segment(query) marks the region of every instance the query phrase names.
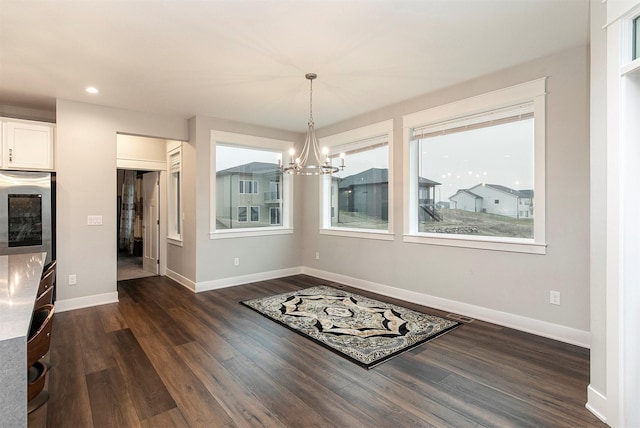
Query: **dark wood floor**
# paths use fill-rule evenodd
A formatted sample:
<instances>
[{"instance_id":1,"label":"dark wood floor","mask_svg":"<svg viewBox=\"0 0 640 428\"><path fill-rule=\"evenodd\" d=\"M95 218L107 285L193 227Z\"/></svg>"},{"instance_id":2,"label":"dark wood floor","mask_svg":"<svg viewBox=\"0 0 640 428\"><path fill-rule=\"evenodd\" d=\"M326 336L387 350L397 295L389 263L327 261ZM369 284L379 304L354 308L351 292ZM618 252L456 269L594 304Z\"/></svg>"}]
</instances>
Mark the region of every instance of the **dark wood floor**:
<instances>
[{"instance_id":1,"label":"dark wood floor","mask_svg":"<svg viewBox=\"0 0 640 428\"><path fill-rule=\"evenodd\" d=\"M243 427L247 426L330 427L396 427L419 426L456 427L604 427L585 407L589 368L588 350L479 321L472 322L368 371L241 305L238 301L328 283L302 275L196 294L164 277L136 279L118 283L120 303L56 314L50 358L53 365L48 384L51 397L47 405L29 416L29 427ZM442 316L439 311L351 289L355 292Z\"/></svg>"}]
</instances>

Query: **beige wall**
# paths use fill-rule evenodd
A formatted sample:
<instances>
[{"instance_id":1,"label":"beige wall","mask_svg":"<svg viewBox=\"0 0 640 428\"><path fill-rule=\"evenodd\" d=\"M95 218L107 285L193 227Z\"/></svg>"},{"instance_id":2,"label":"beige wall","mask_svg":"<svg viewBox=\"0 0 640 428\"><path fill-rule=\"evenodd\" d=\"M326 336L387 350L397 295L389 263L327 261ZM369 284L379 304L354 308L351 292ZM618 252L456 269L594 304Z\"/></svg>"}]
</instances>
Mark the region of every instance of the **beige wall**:
<instances>
[{"instance_id":1,"label":"beige wall","mask_svg":"<svg viewBox=\"0 0 640 428\"><path fill-rule=\"evenodd\" d=\"M318 185L309 181L304 188L301 214L304 218L303 266L427 295L575 329L588 339L589 323L589 166L588 47L580 47L391 106L318 131L318 135L325 136L384 120L394 118L394 136L393 173L395 240L382 241L322 235L318 234ZM418 111L539 78L547 75L546 194L547 255L537 255L404 243L402 239L403 221L402 165L405 149L402 139L402 115ZM562 306L549 305L549 290L561 291ZM315 252L321 252L320 260L315 259Z\"/></svg>"},{"instance_id":2,"label":"beige wall","mask_svg":"<svg viewBox=\"0 0 640 428\"><path fill-rule=\"evenodd\" d=\"M187 139L186 123L182 118L153 115L62 100L57 100L56 164L57 178L57 255L58 263L57 286L57 298L61 308L89 304L101 300L98 296L116 293L116 258L117 254L116 231L116 136L118 132L181 140ZM103 226L87 226L87 215L102 215ZM77 275L77 285L68 286L68 277L71 273Z\"/></svg>"}]
</instances>

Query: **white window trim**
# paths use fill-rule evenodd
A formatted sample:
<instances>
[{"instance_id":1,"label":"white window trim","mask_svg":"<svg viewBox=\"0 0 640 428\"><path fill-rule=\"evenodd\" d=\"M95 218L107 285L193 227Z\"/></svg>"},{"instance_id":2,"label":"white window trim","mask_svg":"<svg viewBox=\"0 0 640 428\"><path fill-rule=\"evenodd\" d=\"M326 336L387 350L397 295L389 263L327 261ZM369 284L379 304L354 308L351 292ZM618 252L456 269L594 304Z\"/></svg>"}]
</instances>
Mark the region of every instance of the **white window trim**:
<instances>
[{"instance_id":1,"label":"white window trim","mask_svg":"<svg viewBox=\"0 0 640 428\"><path fill-rule=\"evenodd\" d=\"M242 183L243 190L241 193L239 190L239 194L243 194L247 195L248 194L250 195L259 194L258 187L258 181L256 180L239 180L239 183ZM246 192L246 183L251 183L251 192Z\"/></svg>"},{"instance_id":2,"label":"white window trim","mask_svg":"<svg viewBox=\"0 0 640 428\"><path fill-rule=\"evenodd\" d=\"M248 210L248 206L237 206L236 209L237 222L240 223L247 223L248 221L249 215ZM239 213L241 208L244 208L245 212L245 220L240 220L240 216Z\"/></svg>"},{"instance_id":3,"label":"white window trim","mask_svg":"<svg viewBox=\"0 0 640 428\"><path fill-rule=\"evenodd\" d=\"M283 174L281 193L283 204L281 211L281 225L255 228L223 230L216 230L216 167L216 144L234 145L250 148L272 150L287 153L290 148L294 146L294 142L215 130L211 130L210 139L210 221L209 239L222 239L289 234L293 234L293 212L294 200L293 177L288 174Z\"/></svg>"},{"instance_id":4,"label":"white window trim","mask_svg":"<svg viewBox=\"0 0 640 428\"><path fill-rule=\"evenodd\" d=\"M545 183L545 148L546 120L545 115L546 77L539 79L411 114L403 116L403 138L406 149L403 161L404 181L404 242L524 253L537 254L546 254L545 217L546 210ZM495 237L482 237L466 235L448 235L418 232L417 209L417 200L410 195L417 194L417 182L418 168L417 159L414 155L417 143L411 141L411 129L438 123L533 101L534 121L534 187L536 194L536 215L534 223L534 239Z\"/></svg>"},{"instance_id":5,"label":"white window trim","mask_svg":"<svg viewBox=\"0 0 640 428\"><path fill-rule=\"evenodd\" d=\"M281 220L281 208L279 207L269 207L269 219L270 225L277 225L280 223L273 223L271 222L272 216L272 211L277 210L280 212L277 215L279 220ZM280 222L281 224L281 221Z\"/></svg>"},{"instance_id":6,"label":"white window trim","mask_svg":"<svg viewBox=\"0 0 640 428\"><path fill-rule=\"evenodd\" d=\"M253 223L261 221L260 220L260 206L252 205L249 209L249 222L253 222ZM253 216L253 209L256 208L258 209L258 220L252 220Z\"/></svg>"},{"instance_id":7,"label":"white window trim","mask_svg":"<svg viewBox=\"0 0 640 428\"><path fill-rule=\"evenodd\" d=\"M170 142L167 146L167 172L168 193L172 192L172 187L171 183L172 177L172 167L171 160L173 156L177 155L179 158L179 174L180 172L179 192L180 202L179 200L180 211L178 214L178 218L180 233L174 233L167 227L167 242L174 245L179 246L183 246L182 231L184 226L183 221L184 216L182 198L183 192L182 186L184 179L182 168L183 161L182 156L182 142ZM170 206L172 197L169 197L167 210L175 209L175 207ZM171 220L171 216L169 214L169 220Z\"/></svg>"},{"instance_id":8,"label":"white window trim","mask_svg":"<svg viewBox=\"0 0 640 428\"><path fill-rule=\"evenodd\" d=\"M321 147L327 147L331 154L341 153L340 148L346 146L353 148L356 142L381 136L386 134L388 143L388 175L389 179L388 188L388 230L352 228L341 228L331 227L331 218L330 209L326 209L325 205L330 207L331 195L331 186L326 184L326 180L330 180L330 177L323 177L319 182L320 189L319 194L319 217L320 221L319 230L320 235L326 235L368 239L389 240L394 240L393 225L393 119L388 120L318 139ZM365 140L363 147L367 145Z\"/></svg>"}]
</instances>

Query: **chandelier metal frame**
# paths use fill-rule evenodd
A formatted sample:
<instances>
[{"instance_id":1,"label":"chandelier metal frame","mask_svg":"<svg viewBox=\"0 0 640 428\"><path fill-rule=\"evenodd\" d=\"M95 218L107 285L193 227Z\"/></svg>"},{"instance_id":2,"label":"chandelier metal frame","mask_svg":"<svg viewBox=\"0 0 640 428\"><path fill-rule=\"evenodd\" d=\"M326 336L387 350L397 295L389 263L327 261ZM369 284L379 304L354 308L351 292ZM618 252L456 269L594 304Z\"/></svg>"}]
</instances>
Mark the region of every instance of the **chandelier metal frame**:
<instances>
[{"instance_id":1,"label":"chandelier metal frame","mask_svg":"<svg viewBox=\"0 0 640 428\"><path fill-rule=\"evenodd\" d=\"M292 148L289 153L289 161L287 166L281 165L283 173L298 175L327 175L336 173L344 169L344 157L341 156L341 166L332 166L327 149L321 150L315 134L315 126L313 118L313 80L317 78L317 74L313 73L307 73L304 77L310 81L310 114L308 124L308 130L302 151L298 157L294 157L295 152ZM311 161L315 159L315 163L308 163L310 154L312 155Z\"/></svg>"}]
</instances>

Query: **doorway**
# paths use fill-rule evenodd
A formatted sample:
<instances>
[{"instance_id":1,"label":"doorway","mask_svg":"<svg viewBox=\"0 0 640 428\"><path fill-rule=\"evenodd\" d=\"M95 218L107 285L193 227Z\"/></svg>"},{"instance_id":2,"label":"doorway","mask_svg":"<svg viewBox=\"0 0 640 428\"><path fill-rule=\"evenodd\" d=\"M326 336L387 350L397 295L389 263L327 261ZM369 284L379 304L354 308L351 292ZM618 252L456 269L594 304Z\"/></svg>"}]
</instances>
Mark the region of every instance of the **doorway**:
<instances>
[{"instance_id":1,"label":"doorway","mask_svg":"<svg viewBox=\"0 0 640 428\"><path fill-rule=\"evenodd\" d=\"M118 248L117 281L159 275L159 240L160 220L159 195L160 173L156 171L118 169L117 174L118 179L117 236Z\"/></svg>"}]
</instances>

